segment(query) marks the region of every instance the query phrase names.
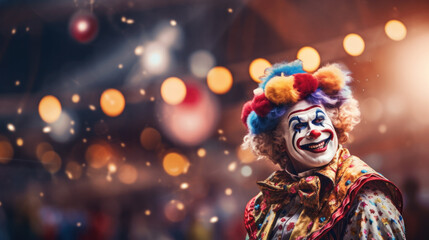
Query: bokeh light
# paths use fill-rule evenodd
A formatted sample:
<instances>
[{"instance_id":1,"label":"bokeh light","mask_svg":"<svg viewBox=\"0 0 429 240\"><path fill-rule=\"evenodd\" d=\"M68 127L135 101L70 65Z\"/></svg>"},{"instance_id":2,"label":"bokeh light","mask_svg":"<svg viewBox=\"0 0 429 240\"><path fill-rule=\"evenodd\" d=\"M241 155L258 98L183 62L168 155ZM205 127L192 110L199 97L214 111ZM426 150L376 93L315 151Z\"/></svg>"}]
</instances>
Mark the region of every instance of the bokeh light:
<instances>
[{"instance_id":1,"label":"bokeh light","mask_svg":"<svg viewBox=\"0 0 429 240\"><path fill-rule=\"evenodd\" d=\"M14 132L16 130L14 125L10 123L8 123L7 126L8 130L12 132Z\"/></svg>"},{"instance_id":2,"label":"bokeh light","mask_svg":"<svg viewBox=\"0 0 429 240\"><path fill-rule=\"evenodd\" d=\"M162 101L158 102L159 106L157 108L161 117L160 121L163 123L161 126L165 135L170 139L178 143L189 146L195 146L200 144L212 134L219 117L219 106L216 98L204 88L198 84L195 84L195 86L186 91L193 94L188 94L182 104L176 105L171 105L167 104Z\"/></svg>"},{"instance_id":3,"label":"bokeh light","mask_svg":"<svg viewBox=\"0 0 429 240\"><path fill-rule=\"evenodd\" d=\"M206 156L206 150L203 148L199 148L197 151L197 155L202 158Z\"/></svg>"},{"instance_id":4,"label":"bokeh light","mask_svg":"<svg viewBox=\"0 0 429 240\"><path fill-rule=\"evenodd\" d=\"M108 166L108 172L111 173L115 173L117 170L117 168L115 164L113 163L109 163Z\"/></svg>"},{"instance_id":5,"label":"bokeh light","mask_svg":"<svg viewBox=\"0 0 429 240\"><path fill-rule=\"evenodd\" d=\"M225 195L229 196L232 195L232 191L233 192L231 188L226 188L225 191Z\"/></svg>"},{"instance_id":6,"label":"bokeh light","mask_svg":"<svg viewBox=\"0 0 429 240\"><path fill-rule=\"evenodd\" d=\"M42 155L41 160L42 163L44 168L48 171L53 174L57 172L61 167L61 157L54 151L47 151Z\"/></svg>"},{"instance_id":7,"label":"bokeh light","mask_svg":"<svg viewBox=\"0 0 429 240\"><path fill-rule=\"evenodd\" d=\"M200 50L191 54L189 61L190 71L191 69L192 74L196 76L196 77L203 78L206 76L210 69L214 67L216 63L214 56L209 52L205 50Z\"/></svg>"},{"instance_id":8,"label":"bokeh light","mask_svg":"<svg viewBox=\"0 0 429 240\"><path fill-rule=\"evenodd\" d=\"M134 53L137 57L138 56L142 55L144 50L143 46L138 46L134 49Z\"/></svg>"},{"instance_id":9,"label":"bokeh light","mask_svg":"<svg viewBox=\"0 0 429 240\"><path fill-rule=\"evenodd\" d=\"M106 144L93 144L88 147L85 154L85 158L89 165L94 168L100 168L106 165L113 157L112 149Z\"/></svg>"},{"instance_id":10,"label":"bokeh light","mask_svg":"<svg viewBox=\"0 0 429 240\"><path fill-rule=\"evenodd\" d=\"M80 164L75 161L69 161L66 165L65 172L68 178L72 180L76 180L80 178L82 174L82 168Z\"/></svg>"},{"instance_id":11,"label":"bokeh light","mask_svg":"<svg viewBox=\"0 0 429 240\"><path fill-rule=\"evenodd\" d=\"M24 145L24 140L21 138L17 138L16 142L17 146L21 147L22 146Z\"/></svg>"},{"instance_id":12,"label":"bokeh light","mask_svg":"<svg viewBox=\"0 0 429 240\"><path fill-rule=\"evenodd\" d=\"M387 128L386 124L380 124L378 127L378 129L379 133L383 134L387 132Z\"/></svg>"},{"instance_id":13,"label":"bokeh light","mask_svg":"<svg viewBox=\"0 0 429 240\"><path fill-rule=\"evenodd\" d=\"M178 222L184 219L186 213L184 204L180 201L176 200L170 200L172 201L168 202L164 208L164 212L165 216L169 221L174 222Z\"/></svg>"},{"instance_id":14,"label":"bokeh light","mask_svg":"<svg viewBox=\"0 0 429 240\"><path fill-rule=\"evenodd\" d=\"M111 117L115 117L120 115L123 111L125 107L125 99L122 93L119 91L115 89L106 89L102 94L100 100L100 105L103 112L107 115Z\"/></svg>"},{"instance_id":15,"label":"bokeh light","mask_svg":"<svg viewBox=\"0 0 429 240\"><path fill-rule=\"evenodd\" d=\"M118 178L122 183L127 184L132 184L136 182L138 175L137 169L133 166L129 164L123 164L119 169L118 174Z\"/></svg>"},{"instance_id":16,"label":"bokeh light","mask_svg":"<svg viewBox=\"0 0 429 240\"><path fill-rule=\"evenodd\" d=\"M186 182L184 182L180 184L180 189L188 189L189 188L189 184Z\"/></svg>"},{"instance_id":17,"label":"bokeh light","mask_svg":"<svg viewBox=\"0 0 429 240\"><path fill-rule=\"evenodd\" d=\"M254 60L253 60L250 65L249 68L249 73L251 77L255 82L260 83L261 81L259 78L264 75L265 69L270 67L272 66L270 62L267 60L263 58L258 58Z\"/></svg>"},{"instance_id":18,"label":"bokeh light","mask_svg":"<svg viewBox=\"0 0 429 240\"><path fill-rule=\"evenodd\" d=\"M358 56L362 54L365 48L365 43L361 36L357 34L353 33L351 33L346 36L343 41L343 46L345 50L349 55L354 56Z\"/></svg>"},{"instance_id":19,"label":"bokeh light","mask_svg":"<svg viewBox=\"0 0 429 240\"><path fill-rule=\"evenodd\" d=\"M52 145L46 142L42 142L38 144L36 148L36 155L39 160L41 160L42 157L44 153L49 151L53 151L53 149Z\"/></svg>"},{"instance_id":20,"label":"bokeh light","mask_svg":"<svg viewBox=\"0 0 429 240\"><path fill-rule=\"evenodd\" d=\"M312 47L306 46L300 49L297 54L297 58L301 60L303 63L303 69L308 72L312 72L316 70L319 66L321 61L320 56L317 50Z\"/></svg>"},{"instance_id":21,"label":"bokeh light","mask_svg":"<svg viewBox=\"0 0 429 240\"><path fill-rule=\"evenodd\" d=\"M78 103L80 100L80 96L77 94L73 94L71 99L73 103Z\"/></svg>"},{"instance_id":22,"label":"bokeh light","mask_svg":"<svg viewBox=\"0 0 429 240\"><path fill-rule=\"evenodd\" d=\"M250 148L244 149L240 146L238 146L236 150L237 156L239 160L243 163L250 163L254 161L256 159L253 153Z\"/></svg>"},{"instance_id":23,"label":"bokeh light","mask_svg":"<svg viewBox=\"0 0 429 240\"><path fill-rule=\"evenodd\" d=\"M211 217L209 221L211 222L209 223L215 223L219 221L217 220L219 220L217 216L212 216L214 217Z\"/></svg>"},{"instance_id":24,"label":"bokeh light","mask_svg":"<svg viewBox=\"0 0 429 240\"><path fill-rule=\"evenodd\" d=\"M85 11L79 11L73 15L70 21L69 26L69 30L72 37L77 41L81 43L88 43L92 41L97 35L98 31L98 23L97 19L93 13Z\"/></svg>"},{"instance_id":25,"label":"bokeh light","mask_svg":"<svg viewBox=\"0 0 429 240\"><path fill-rule=\"evenodd\" d=\"M0 163L4 163L2 164L9 162L12 158L14 154L14 151L12 146L10 142L6 137L2 136L0 136Z\"/></svg>"},{"instance_id":26,"label":"bokeh light","mask_svg":"<svg viewBox=\"0 0 429 240\"><path fill-rule=\"evenodd\" d=\"M208 72L207 77L207 82L209 89L213 92L217 94L224 94L229 91L232 86L233 82L233 78L231 73L227 68L220 66L218 66L213 68Z\"/></svg>"},{"instance_id":27,"label":"bokeh light","mask_svg":"<svg viewBox=\"0 0 429 240\"><path fill-rule=\"evenodd\" d=\"M235 162L231 162L228 166L228 171L232 172L236 170L237 166L237 162L233 161Z\"/></svg>"},{"instance_id":28,"label":"bokeh light","mask_svg":"<svg viewBox=\"0 0 429 240\"><path fill-rule=\"evenodd\" d=\"M160 43L155 42L151 42L145 47L145 51L142 56L142 63L145 70L150 74L156 75L164 73L168 68L170 62L170 58L168 50L165 46Z\"/></svg>"},{"instance_id":29,"label":"bokeh light","mask_svg":"<svg viewBox=\"0 0 429 240\"><path fill-rule=\"evenodd\" d=\"M176 77L171 77L169 78L168 78L162 83L161 88L161 96L166 103L171 105L175 105L179 104L185 99L186 95L186 87L183 81L180 79Z\"/></svg>"},{"instance_id":30,"label":"bokeh light","mask_svg":"<svg viewBox=\"0 0 429 240\"><path fill-rule=\"evenodd\" d=\"M241 172L242 176L247 177L251 176L252 174L252 168L249 166L246 165L241 168Z\"/></svg>"},{"instance_id":31,"label":"bokeh light","mask_svg":"<svg viewBox=\"0 0 429 240\"><path fill-rule=\"evenodd\" d=\"M148 127L141 132L140 137L140 142L144 149L145 148L147 150L154 150L158 148L160 146L161 142L161 136L159 132L156 129Z\"/></svg>"},{"instance_id":32,"label":"bokeh light","mask_svg":"<svg viewBox=\"0 0 429 240\"><path fill-rule=\"evenodd\" d=\"M72 139L74 131L70 131L72 126L76 127L72 125L71 126L72 118L67 112L63 111L63 113L62 111L58 120L51 124L50 128L49 135L52 139L58 142L66 142Z\"/></svg>"},{"instance_id":33,"label":"bokeh light","mask_svg":"<svg viewBox=\"0 0 429 240\"><path fill-rule=\"evenodd\" d=\"M46 95L48 96L43 97L39 103L38 109L40 117L42 118L42 120L48 123L52 123L56 121L60 116L62 110L60 101L54 96L50 95Z\"/></svg>"},{"instance_id":34,"label":"bokeh light","mask_svg":"<svg viewBox=\"0 0 429 240\"><path fill-rule=\"evenodd\" d=\"M178 176L178 175L187 173L190 164L186 157L182 155L175 152L171 152L167 154L166 154L163 159L163 167L166 173L172 176Z\"/></svg>"},{"instance_id":35,"label":"bokeh light","mask_svg":"<svg viewBox=\"0 0 429 240\"><path fill-rule=\"evenodd\" d=\"M407 30L405 26L401 21L395 20L391 20L387 22L385 26L385 32L387 36L391 39L395 41L399 41L404 39L405 38L407 34Z\"/></svg>"}]
</instances>

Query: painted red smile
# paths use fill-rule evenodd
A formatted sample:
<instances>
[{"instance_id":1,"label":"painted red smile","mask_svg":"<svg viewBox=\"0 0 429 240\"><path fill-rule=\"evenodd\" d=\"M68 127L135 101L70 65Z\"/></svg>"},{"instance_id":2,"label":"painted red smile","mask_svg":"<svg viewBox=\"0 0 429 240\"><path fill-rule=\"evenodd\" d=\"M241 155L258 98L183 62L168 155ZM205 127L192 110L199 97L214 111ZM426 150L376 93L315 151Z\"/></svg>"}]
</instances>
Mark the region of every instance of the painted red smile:
<instances>
[{"instance_id":1,"label":"painted red smile","mask_svg":"<svg viewBox=\"0 0 429 240\"><path fill-rule=\"evenodd\" d=\"M328 146L328 144L333 138L333 133L331 130L327 129L321 131L323 132L327 132L331 135L329 137L321 141L313 143L303 144L305 145L300 145L300 142L306 137L302 137L297 140L297 145L299 149L312 152L315 153L321 153L326 151Z\"/></svg>"}]
</instances>

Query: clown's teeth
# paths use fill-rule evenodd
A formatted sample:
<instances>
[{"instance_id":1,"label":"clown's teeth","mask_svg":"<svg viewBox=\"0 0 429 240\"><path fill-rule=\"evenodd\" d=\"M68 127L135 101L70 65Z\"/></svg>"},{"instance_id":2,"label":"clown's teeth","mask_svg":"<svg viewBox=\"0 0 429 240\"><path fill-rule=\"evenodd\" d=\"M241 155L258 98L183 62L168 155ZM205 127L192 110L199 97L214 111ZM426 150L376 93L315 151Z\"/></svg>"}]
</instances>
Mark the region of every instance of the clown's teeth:
<instances>
[{"instance_id":1,"label":"clown's teeth","mask_svg":"<svg viewBox=\"0 0 429 240\"><path fill-rule=\"evenodd\" d=\"M322 142L316 145L312 145L308 147L311 149L315 149L323 147L324 143L325 142Z\"/></svg>"}]
</instances>

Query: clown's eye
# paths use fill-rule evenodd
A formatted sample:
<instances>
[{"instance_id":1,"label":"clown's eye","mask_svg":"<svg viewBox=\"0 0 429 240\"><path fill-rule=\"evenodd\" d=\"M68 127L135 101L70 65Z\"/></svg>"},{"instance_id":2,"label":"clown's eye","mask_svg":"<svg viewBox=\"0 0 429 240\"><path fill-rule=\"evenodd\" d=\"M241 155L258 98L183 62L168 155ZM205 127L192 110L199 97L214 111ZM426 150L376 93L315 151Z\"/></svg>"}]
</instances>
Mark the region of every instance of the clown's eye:
<instances>
[{"instance_id":1,"label":"clown's eye","mask_svg":"<svg viewBox=\"0 0 429 240\"><path fill-rule=\"evenodd\" d=\"M298 130L297 131L302 129L306 127L307 125L307 123L296 123L298 124L294 125L294 130Z\"/></svg>"}]
</instances>

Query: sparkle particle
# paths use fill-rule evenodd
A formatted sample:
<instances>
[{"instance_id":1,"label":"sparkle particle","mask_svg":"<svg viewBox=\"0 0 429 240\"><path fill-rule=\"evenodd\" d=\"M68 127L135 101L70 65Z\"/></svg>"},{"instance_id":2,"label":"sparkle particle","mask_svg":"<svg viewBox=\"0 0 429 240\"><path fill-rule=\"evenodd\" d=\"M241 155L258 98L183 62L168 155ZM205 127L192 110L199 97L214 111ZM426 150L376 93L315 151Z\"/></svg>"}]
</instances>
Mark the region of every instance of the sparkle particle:
<instances>
[{"instance_id":1,"label":"sparkle particle","mask_svg":"<svg viewBox=\"0 0 429 240\"><path fill-rule=\"evenodd\" d=\"M43 132L46 133L52 132L51 131L51 127L49 126L47 126L43 128Z\"/></svg>"},{"instance_id":2,"label":"sparkle particle","mask_svg":"<svg viewBox=\"0 0 429 240\"><path fill-rule=\"evenodd\" d=\"M214 223L218 222L218 217L216 216L214 216L210 218L210 223Z\"/></svg>"},{"instance_id":3,"label":"sparkle particle","mask_svg":"<svg viewBox=\"0 0 429 240\"><path fill-rule=\"evenodd\" d=\"M15 126L11 123L8 123L7 126L8 130L12 132L16 131L15 130Z\"/></svg>"}]
</instances>

